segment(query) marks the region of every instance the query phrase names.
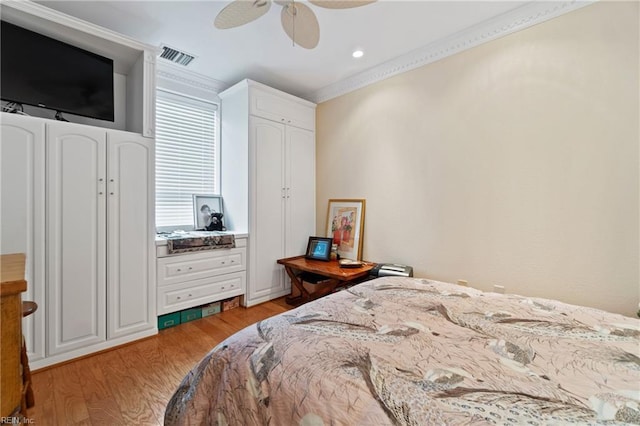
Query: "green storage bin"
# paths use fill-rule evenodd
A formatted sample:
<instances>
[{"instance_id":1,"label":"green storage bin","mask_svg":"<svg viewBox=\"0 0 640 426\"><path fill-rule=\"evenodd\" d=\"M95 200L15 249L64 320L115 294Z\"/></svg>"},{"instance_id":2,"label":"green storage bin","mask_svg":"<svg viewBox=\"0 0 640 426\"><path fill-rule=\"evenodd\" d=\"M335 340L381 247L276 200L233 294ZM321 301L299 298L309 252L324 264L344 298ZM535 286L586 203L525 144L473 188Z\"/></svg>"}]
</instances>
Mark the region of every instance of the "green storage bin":
<instances>
[{"instance_id":1,"label":"green storage bin","mask_svg":"<svg viewBox=\"0 0 640 426\"><path fill-rule=\"evenodd\" d=\"M180 314L180 322L183 323L191 321L202 318L202 310L198 308L192 308L194 309L189 309L181 311Z\"/></svg>"},{"instance_id":2,"label":"green storage bin","mask_svg":"<svg viewBox=\"0 0 640 426\"><path fill-rule=\"evenodd\" d=\"M215 302L201 307L201 309L202 317L205 317L213 315L221 312L221 303L219 302Z\"/></svg>"},{"instance_id":3,"label":"green storage bin","mask_svg":"<svg viewBox=\"0 0 640 426\"><path fill-rule=\"evenodd\" d=\"M181 324L181 317L180 312L175 312L169 314L158 316L158 329L160 330L168 328L177 325Z\"/></svg>"}]
</instances>

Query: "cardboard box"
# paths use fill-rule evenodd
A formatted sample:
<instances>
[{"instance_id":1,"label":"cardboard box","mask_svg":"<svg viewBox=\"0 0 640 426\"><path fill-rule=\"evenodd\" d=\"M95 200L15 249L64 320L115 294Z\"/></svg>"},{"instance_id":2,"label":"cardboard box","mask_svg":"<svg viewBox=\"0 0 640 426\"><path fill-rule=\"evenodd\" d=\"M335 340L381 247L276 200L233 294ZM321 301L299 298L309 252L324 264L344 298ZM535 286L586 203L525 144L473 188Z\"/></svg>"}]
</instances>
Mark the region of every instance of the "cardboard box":
<instances>
[{"instance_id":1,"label":"cardboard box","mask_svg":"<svg viewBox=\"0 0 640 426\"><path fill-rule=\"evenodd\" d=\"M175 326L181 324L181 317L180 312L175 312L169 314L158 316L158 329L160 330Z\"/></svg>"},{"instance_id":2,"label":"cardboard box","mask_svg":"<svg viewBox=\"0 0 640 426\"><path fill-rule=\"evenodd\" d=\"M213 315L221 312L221 303L219 302L215 302L207 305L202 306L201 309L202 317L205 317Z\"/></svg>"},{"instance_id":3,"label":"cardboard box","mask_svg":"<svg viewBox=\"0 0 640 426\"><path fill-rule=\"evenodd\" d=\"M202 313L201 309L197 308L193 308L191 309L187 309L180 312L180 319L181 323L183 323L191 321L202 318Z\"/></svg>"},{"instance_id":4,"label":"cardboard box","mask_svg":"<svg viewBox=\"0 0 640 426\"><path fill-rule=\"evenodd\" d=\"M239 307L239 297L237 296L232 298L222 301L222 310L225 311Z\"/></svg>"}]
</instances>

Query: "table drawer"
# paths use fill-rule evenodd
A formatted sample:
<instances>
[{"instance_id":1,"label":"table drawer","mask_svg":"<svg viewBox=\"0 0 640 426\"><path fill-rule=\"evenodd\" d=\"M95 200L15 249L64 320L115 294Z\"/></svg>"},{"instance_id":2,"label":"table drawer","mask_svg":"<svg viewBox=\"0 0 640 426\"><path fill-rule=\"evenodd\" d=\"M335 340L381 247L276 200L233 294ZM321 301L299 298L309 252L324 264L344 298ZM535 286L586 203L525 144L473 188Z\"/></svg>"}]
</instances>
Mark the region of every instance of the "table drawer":
<instances>
[{"instance_id":1,"label":"table drawer","mask_svg":"<svg viewBox=\"0 0 640 426\"><path fill-rule=\"evenodd\" d=\"M157 312L160 315L184 309L243 294L245 293L246 281L246 272L240 272L225 275L191 281L187 283L173 285L162 287L158 289Z\"/></svg>"},{"instance_id":2,"label":"table drawer","mask_svg":"<svg viewBox=\"0 0 640 426\"><path fill-rule=\"evenodd\" d=\"M181 283L198 279L246 270L246 248L225 249L221 249L203 253L199 253L170 257L159 258L157 261L157 282L159 287L169 285Z\"/></svg>"}]
</instances>

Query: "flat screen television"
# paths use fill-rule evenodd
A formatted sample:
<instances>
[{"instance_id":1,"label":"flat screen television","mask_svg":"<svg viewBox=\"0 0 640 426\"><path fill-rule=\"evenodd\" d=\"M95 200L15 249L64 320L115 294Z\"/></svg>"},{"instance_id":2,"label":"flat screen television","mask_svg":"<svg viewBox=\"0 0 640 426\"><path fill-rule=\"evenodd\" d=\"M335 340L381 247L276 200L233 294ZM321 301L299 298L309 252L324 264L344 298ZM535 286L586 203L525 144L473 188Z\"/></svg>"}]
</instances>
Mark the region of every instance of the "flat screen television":
<instances>
[{"instance_id":1,"label":"flat screen television","mask_svg":"<svg viewBox=\"0 0 640 426\"><path fill-rule=\"evenodd\" d=\"M114 121L114 111L113 60L98 55L1 20L0 25L0 98L5 101L40 107L76 115L110 121Z\"/></svg>"}]
</instances>

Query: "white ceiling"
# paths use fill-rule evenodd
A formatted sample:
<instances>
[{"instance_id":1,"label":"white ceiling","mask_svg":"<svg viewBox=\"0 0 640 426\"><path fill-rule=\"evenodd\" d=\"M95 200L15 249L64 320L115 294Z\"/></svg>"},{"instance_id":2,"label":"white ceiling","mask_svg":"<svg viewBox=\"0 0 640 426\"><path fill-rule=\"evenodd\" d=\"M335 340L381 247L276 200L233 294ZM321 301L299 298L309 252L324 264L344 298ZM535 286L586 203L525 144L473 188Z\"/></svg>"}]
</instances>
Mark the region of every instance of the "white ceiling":
<instances>
[{"instance_id":1,"label":"white ceiling","mask_svg":"<svg viewBox=\"0 0 640 426\"><path fill-rule=\"evenodd\" d=\"M322 8L309 4L317 16L320 26L320 43L315 49L309 50L293 45L282 29L280 22L280 6L274 3L266 15L251 23L234 29L220 30L213 26L214 17L229 1L37 1L43 5L110 29L150 45L158 46L165 44L198 57L186 69L223 82L229 85L245 78L253 79L299 96L307 97L311 93L414 50L431 44L529 3L529 1L414 1L383 0L358 8L338 10ZM358 59L352 58L351 53L356 47L365 51L365 57Z\"/></svg>"}]
</instances>

